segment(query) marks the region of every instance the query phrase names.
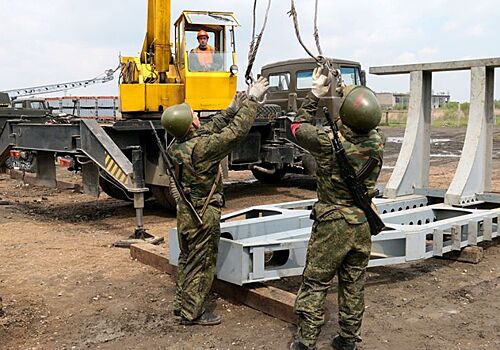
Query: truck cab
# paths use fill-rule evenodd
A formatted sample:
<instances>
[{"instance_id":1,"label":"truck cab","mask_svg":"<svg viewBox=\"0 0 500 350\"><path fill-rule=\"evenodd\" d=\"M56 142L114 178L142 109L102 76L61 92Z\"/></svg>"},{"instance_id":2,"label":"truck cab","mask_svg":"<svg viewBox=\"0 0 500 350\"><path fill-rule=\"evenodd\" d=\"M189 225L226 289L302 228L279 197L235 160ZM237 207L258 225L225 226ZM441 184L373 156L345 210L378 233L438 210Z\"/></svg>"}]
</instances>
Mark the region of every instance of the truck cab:
<instances>
[{"instance_id":1,"label":"truck cab","mask_svg":"<svg viewBox=\"0 0 500 350\"><path fill-rule=\"evenodd\" d=\"M230 169L238 170L249 169L260 182L278 182L288 172L303 173L314 175L316 167L314 160L310 154L295 143L290 127L294 117L312 85L312 73L317 64L313 58L304 58L275 62L262 67L260 75L267 78L270 86L266 98L266 104L259 108L257 118L246 140L236 149L232 152L229 158ZM338 59L328 58L334 67L339 70L346 85L366 85L366 75L358 62ZM320 100L316 121L316 125L323 125L325 121L322 107L326 105L332 114L337 116L340 106L341 98L335 90L336 82L332 82L331 88L327 95Z\"/></svg>"},{"instance_id":2,"label":"truck cab","mask_svg":"<svg viewBox=\"0 0 500 350\"><path fill-rule=\"evenodd\" d=\"M20 98L12 101L12 107L18 109L22 109L41 110L48 113L50 111L50 107L45 99L37 98Z\"/></svg>"},{"instance_id":3,"label":"truck cab","mask_svg":"<svg viewBox=\"0 0 500 350\"><path fill-rule=\"evenodd\" d=\"M311 58L304 59L296 59L277 62L263 66L260 74L269 80L269 88L266 102L280 106L281 110L286 113L293 113L297 111L306 95L310 91L312 84L312 73L317 64L315 60ZM361 66L358 62L336 59L330 59L333 63L334 68L338 69L341 73L343 81L347 85L366 85L365 73L361 70ZM338 112L340 96L334 89L330 89L328 95L320 100L320 107L327 106L334 115Z\"/></svg>"}]
</instances>

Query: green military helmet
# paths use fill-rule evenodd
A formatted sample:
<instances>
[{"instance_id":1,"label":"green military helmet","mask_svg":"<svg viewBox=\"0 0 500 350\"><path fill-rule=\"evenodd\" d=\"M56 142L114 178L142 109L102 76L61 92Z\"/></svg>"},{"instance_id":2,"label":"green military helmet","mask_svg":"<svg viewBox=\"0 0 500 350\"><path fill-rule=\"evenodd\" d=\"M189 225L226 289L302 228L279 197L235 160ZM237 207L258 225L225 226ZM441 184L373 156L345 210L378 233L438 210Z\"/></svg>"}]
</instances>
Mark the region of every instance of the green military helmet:
<instances>
[{"instance_id":1,"label":"green military helmet","mask_svg":"<svg viewBox=\"0 0 500 350\"><path fill-rule=\"evenodd\" d=\"M347 86L344 90L344 95L340 109L339 114L342 123L350 128L354 131L363 134L367 133L376 127L381 122L381 108L377 98L372 90L364 86Z\"/></svg>"},{"instance_id":2,"label":"green military helmet","mask_svg":"<svg viewBox=\"0 0 500 350\"><path fill-rule=\"evenodd\" d=\"M161 119L161 123L168 133L172 135L177 138L181 138L185 136L188 132L191 126L193 119L192 110L190 106L186 103L175 105L167 108L162 114Z\"/></svg>"}]
</instances>

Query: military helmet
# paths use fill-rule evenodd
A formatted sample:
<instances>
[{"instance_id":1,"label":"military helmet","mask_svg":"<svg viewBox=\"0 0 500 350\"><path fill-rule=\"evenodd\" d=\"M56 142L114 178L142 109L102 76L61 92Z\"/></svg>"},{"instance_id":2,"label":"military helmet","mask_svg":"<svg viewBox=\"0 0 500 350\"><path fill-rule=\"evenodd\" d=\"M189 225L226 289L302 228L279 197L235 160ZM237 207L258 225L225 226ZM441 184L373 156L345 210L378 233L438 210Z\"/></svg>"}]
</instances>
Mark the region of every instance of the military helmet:
<instances>
[{"instance_id":1,"label":"military helmet","mask_svg":"<svg viewBox=\"0 0 500 350\"><path fill-rule=\"evenodd\" d=\"M185 136L190 128L193 120L192 110L190 106L186 103L175 105L167 108L162 114L161 119L161 123L168 133L172 135L177 138L181 138Z\"/></svg>"},{"instance_id":2,"label":"military helmet","mask_svg":"<svg viewBox=\"0 0 500 350\"><path fill-rule=\"evenodd\" d=\"M372 90L364 86L347 86L344 90L344 96L340 108L339 115L342 123L350 128L354 131L362 134L367 133L376 127L380 123L381 117L381 108L377 98Z\"/></svg>"}]
</instances>

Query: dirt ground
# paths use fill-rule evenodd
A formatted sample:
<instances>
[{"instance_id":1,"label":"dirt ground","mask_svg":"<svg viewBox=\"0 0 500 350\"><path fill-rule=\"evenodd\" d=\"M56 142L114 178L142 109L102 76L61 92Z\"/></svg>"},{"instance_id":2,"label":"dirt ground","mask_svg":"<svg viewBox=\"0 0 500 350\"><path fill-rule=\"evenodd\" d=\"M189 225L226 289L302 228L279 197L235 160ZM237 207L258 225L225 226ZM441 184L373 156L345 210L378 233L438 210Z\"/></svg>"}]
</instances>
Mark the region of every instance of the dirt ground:
<instances>
[{"instance_id":1,"label":"dirt ground","mask_svg":"<svg viewBox=\"0 0 500 350\"><path fill-rule=\"evenodd\" d=\"M223 324L213 327L183 327L172 313L172 300L175 286L170 277L131 259L127 249L112 248L111 243L132 233L135 219L133 205L103 196L96 200L73 189L49 189L26 184L0 173L0 295L3 299L3 317L0 310L0 349L285 349L295 332L295 327L242 305L235 305L215 296L216 312L222 316ZM361 349L500 349L500 247L498 241L485 246L485 258L477 265L442 259L431 259L415 263L369 269L366 288L366 308ZM253 205L311 198L315 197L314 179L291 174L277 186L242 181L253 178L250 172L231 173L231 183L226 186L227 212ZM433 129L433 138L438 139L431 152L442 156L431 158L431 187L445 188L451 180L457 163L465 131L458 129ZM175 217L151 201L147 203L145 222L149 231L158 235L167 235L167 228L175 226ZM337 330L336 317L336 293L333 287L327 302L330 318L321 335L319 349L329 349L328 342ZM398 155L400 143L388 142L381 181L386 182ZM500 131L496 128L494 147L494 190L500 192ZM401 137L403 132L399 129L386 129L388 137ZM81 178L67 173L62 180L77 183ZM296 285L298 279L292 279L283 284Z\"/></svg>"}]
</instances>

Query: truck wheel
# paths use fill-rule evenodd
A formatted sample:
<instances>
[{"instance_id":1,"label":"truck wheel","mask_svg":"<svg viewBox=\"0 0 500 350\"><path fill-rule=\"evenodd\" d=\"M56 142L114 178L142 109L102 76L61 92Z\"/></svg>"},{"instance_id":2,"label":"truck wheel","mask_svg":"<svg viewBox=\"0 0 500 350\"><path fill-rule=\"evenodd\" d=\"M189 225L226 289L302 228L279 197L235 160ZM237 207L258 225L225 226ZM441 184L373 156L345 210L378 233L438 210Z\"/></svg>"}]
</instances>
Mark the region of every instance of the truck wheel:
<instances>
[{"instance_id":1,"label":"truck wheel","mask_svg":"<svg viewBox=\"0 0 500 350\"><path fill-rule=\"evenodd\" d=\"M156 185L151 185L150 187L154 198L155 198L158 204L159 204L166 209L175 211L176 209L176 203L174 198L172 195L169 187L160 186Z\"/></svg>"},{"instance_id":2,"label":"truck wheel","mask_svg":"<svg viewBox=\"0 0 500 350\"><path fill-rule=\"evenodd\" d=\"M105 179L101 176L99 179L99 184L103 192L107 194L109 196L116 199L127 201L131 201L133 200L133 196L132 194L128 195L126 190L120 188L114 184L109 181Z\"/></svg>"},{"instance_id":3,"label":"truck wheel","mask_svg":"<svg viewBox=\"0 0 500 350\"><path fill-rule=\"evenodd\" d=\"M263 183L276 183L280 181L284 176L286 173L286 169L275 169L273 173L264 172L258 169L260 168L269 169L273 169L273 166L269 164L262 164L261 166L257 167L255 167L251 169L252 173L257 180Z\"/></svg>"},{"instance_id":4,"label":"truck wheel","mask_svg":"<svg viewBox=\"0 0 500 350\"><path fill-rule=\"evenodd\" d=\"M275 118L278 114L278 117L281 113L281 108L279 105L273 104L263 104L265 105L260 105L257 107L256 118L259 119L270 119Z\"/></svg>"}]
</instances>

